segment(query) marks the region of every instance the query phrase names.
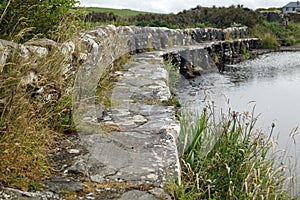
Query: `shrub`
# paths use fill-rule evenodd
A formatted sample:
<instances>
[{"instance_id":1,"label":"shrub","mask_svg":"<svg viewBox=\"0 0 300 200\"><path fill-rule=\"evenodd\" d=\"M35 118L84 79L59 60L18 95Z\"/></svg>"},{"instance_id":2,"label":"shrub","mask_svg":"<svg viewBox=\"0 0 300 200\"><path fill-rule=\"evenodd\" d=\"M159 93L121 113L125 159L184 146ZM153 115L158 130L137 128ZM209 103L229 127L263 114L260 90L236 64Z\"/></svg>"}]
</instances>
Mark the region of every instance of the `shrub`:
<instances>
[{"instance_id":1,"label":"shrub","mask_svg":"<svg viewBox=\"0 0 300 200\"><path fill-rule=\"evenodd\" d=\"M289 36L288 38L284 39L283 40L281 45L286 46L291 46L297 43L297 42L293 36Z\"/></svg>"},{"instance_id":2,"label":"shrub","mask_svg":"<svg viewBox=\"0 0 300 200\"><path fill-rule=\"evenodd\" d=\"M274 49L279 47L280 45L278 41L275 37L268 33L264 35L262 39L262 48L267 49Z\"/></svg>"}]
</instances>

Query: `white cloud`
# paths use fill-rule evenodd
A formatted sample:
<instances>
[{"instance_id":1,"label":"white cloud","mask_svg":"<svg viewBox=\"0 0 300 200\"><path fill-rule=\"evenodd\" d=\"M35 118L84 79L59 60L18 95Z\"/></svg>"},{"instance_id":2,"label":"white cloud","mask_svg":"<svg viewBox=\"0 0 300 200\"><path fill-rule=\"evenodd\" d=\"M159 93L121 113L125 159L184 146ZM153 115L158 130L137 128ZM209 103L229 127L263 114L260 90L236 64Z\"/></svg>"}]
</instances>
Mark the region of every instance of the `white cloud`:
<instances>
[{"instance_id":1,"label":"white cloud","mask_svg":"<svg viewBox=\"0 0 300 200\"><path fill-rule=\"evenodd\" d=\"M282 7L290 1L288 0L238 0L234 1L226 0L148 0L144 1L138 0L122 0L124 1L116 0L109 0L111 1L103 0L80 0L82 6L105 7L125 9L126 8L136 10L168 13L173 12L175 13L183 10L195 7L198 5L203 6L210 7L214 5L218 7L221 6L227 6L240 4L252 9L260 8L277 7Z\"/></svg>"}]
</instances>

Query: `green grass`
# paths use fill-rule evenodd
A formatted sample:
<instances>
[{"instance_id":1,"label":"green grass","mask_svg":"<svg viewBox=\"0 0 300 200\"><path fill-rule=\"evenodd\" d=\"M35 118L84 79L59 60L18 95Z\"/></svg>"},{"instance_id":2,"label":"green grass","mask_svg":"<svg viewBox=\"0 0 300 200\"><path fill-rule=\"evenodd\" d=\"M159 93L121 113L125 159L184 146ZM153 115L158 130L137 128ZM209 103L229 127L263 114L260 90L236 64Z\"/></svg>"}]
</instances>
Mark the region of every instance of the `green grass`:
<instances>
[{"instance_id":1,"label":"green grass","mask_svg":"<svg viewBox=\"0 0 300 200\"><path fill-rule=\"evenodd\" d=\"M104 108L108 108L112 107L113 103L113 99L111 99L111 91L113 90L118 79L117 77L112 74L115 72L121 70L123 70L123 65L130 61L131 58L129 54L121 55L118 59L114 60L114 61L113 65L109 67L109 69L105 71L103 75L101 77L97 85L95 96L95 102L98 103L103 103Z\"/></svg>"},{"instance_id":2,"label":"green grass","mask_svg":"<svg viewBox=\"0 0 300 200\"><path fill-rule=\"evenodd\" d=\"M290 195L289 190L284 188L284 184L288 183L288 179L285 173L285 167L276 162L276 154L273 146L272 135L273 125L270 133L266 134L259 130L254 130L256 118L248 113L243 113L229 112L221 115L220 120L216 120L215 112L205 109L201 115L194 120L185 117L181 117L181 142L180 147L182 154L180 159L181 165L181 182L171 182L168 186L168 190L174 199L182 200L207 199L211 200L224 199L289 199Z\"/></svg>"},{"instance_id":3,"label":"green grass","mask_svg":"<svg viewBox=\"0 0 300 200\"><path fill-rule=\"evenodd\" d=\"M255 37L261 38L262 40L262 48L267 48L271 49L278 48L280 45L285 46L290 46L295 44L300 43L300 25L289 21L287 26L283 26L277 22L270 22L264 21L264 22L260 24L256 24L251 30L250 28L250 34Z\"/></svg>"},{"instance_id":4,"label":"green grass","mask_svg":"<svg viewBox=\"0 0 300 200\"><path fill-rule=\"evenodd\" d=\"M115 14L121 16L135 16L139 14L143 14L148 12L146 12L133 10L127 9L120 9L108 8L92 7L86 7L88 13L89 12L107 12Z\"/></svg>"}]
</instances>

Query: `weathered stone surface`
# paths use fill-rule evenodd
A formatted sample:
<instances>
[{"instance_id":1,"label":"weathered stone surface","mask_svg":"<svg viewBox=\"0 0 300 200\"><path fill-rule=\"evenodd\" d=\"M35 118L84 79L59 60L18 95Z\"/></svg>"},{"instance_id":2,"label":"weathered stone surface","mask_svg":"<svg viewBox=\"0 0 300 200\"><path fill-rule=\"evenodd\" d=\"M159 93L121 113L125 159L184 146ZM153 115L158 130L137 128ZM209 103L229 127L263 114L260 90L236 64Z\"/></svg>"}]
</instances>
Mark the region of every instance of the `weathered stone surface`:
<instances>
[{"instance_id":1,"label":"weathered stone surface","mask_svg":"<svg viewBox=\"0 0 300 200\"><path fill-rule=\"evenodd\" d=\"M84 188L78 180L74 180L69 178L61 177L56 177L50 180L46 180L45 183L50 191L54 192L67 191L80 191Z\"/></svg>"},{"instance_id":2,"label":"weathered stone surface","mask_svg":"<svg viewBox=\"0 0 300 200\"><path fill-rule=\"evenodd\" d=\"M39 39L32 41L30 41L23 44L26 46L34 46L43 47L47 49L49 51L53 49L58 48L58 44L55 41L45 38L41 39Z\"/></svg>"},{"instance_id":3,"label":"weathered stone surface","mask_svg":"<svg viewBox=\"0 0 300 200\"><path fill-rule=\"evenodd\" d=\"M157 198L165 200L171 200L172 198L167 194L166 193L164 190L165 189L159 188L154 188L148 191L148 192L153 195Z\"/></svg>"},{"instance_id":4,"label":"weathered stone surface","mask_svg":"<svg viewBox=\"0 0 300 200\"><path fill-rule=\"evenodd\" d=\"M56 200L61 200L64 198L60 198L58 194L55 194L51 192L27 192L11 188L6 188L4 189L0 189L0 199L7 200L49 200L47 199Z\"/></svg>"},{"instance_id":5,"label":"weathered stone surface","mask_svg":"<svg viewBox=\"0 0 300 200\"><path fill-rule=\"evenodd\" d=\"M144 53L134 57L132 62L126 64L125 70L118 72L119 76L119 80L112 92L111 98L113 102L117 102L110 110L110 120L105 121L106 125L113 125L119 127L120 131L111 131L103 135L90 132L80 132L81 139L84 145L89 151L89 155L83 159L80 166L77 161L76 165L81 167L90 176L93 181L100 183L116 180L130 182L134 184L148 184L163 188L163 184L170 174L178 175L179 171L179 163L177 151L176 142L179 132L179 123L175 116L175 109L171 106L164 106L161 102L167 100L171 97L168 85L168 74L163 64L162 57L158 57L155 53ZM77 167L72 165L72 171Z\"/></svg>"},{"instance_id":6,"label":"weathered stone surface","mask_svg":"<svg viewBox=\"0 0 300 200\"><path fill-rule=\"evenodd\" d=\"M163 58L167 61L169 61L180 69L180 73L184 75L187 78L192 78L203 73L211 72L213 71L217 71L218 69L216 65L209 54L207 50L207 46L205 45L198 45L196 46L183 47L173 48L168 50L164 53Z\"/></svg>"},{"instance_id":7,"label":"weathered stone surface","mask_svg":"<svg viewBox=\"0 0 300 200\"><path fill-rule=\"evenodd\" d=\"M34 55L41 58L41 57L45 57L48 53L48 52L47 48L38 46L25 45L24 47L26 48L26 54L30 54L25 57L28 58L30 57L30 55Z\"/></svg>"},{"instance_id":8,"label":"weathered stone surface","mask_svg":"<svg viewBox=\"0 0 300 200\"><path fill-rule=\"evenodd\" d=\"M162 52L164 60L169 61L174 65L178 66L182 74L187 78L193 78L198 75L205 73L210 72L221 70L224 64L232 64L238 62L243 59L243 51L250 51L259 47L260 43L259 39L251 38L253 39L241 39L230 41L222 41L212 42L189 46L183 47L176 47L170 48Z\"/></svg>"},{"instance_id":9,"label":"weathered stone surface","mask_svg":"<svg viewBox=\"0 0 300 200\"><path fill-rule=\"evenodd\" d=\"M156 198L152 195L148 193L143 191L133 190L128 192L127 192L121 196L120 200L130 200L128 199L133 200L157 200L157 198Z\"/></svg>"},{"instance_id":10,"label":"weathered stone surface","mask_svg":"<svg viewBox=\"0 0 300 200\"><path fill-rule=\"evenodd\" d=\"M94 53L99 52L111 54L112 61L127 52L141 52L148 49L155 50L159 50L169 48L174 46L191 45L207 41L212 41L225 40L225 34L229 34L231 39L245 38L247 34L247 27L222 29L210 28L197 28L191 29L175 30L164 28L125 26L116 27L112 25L107 25L80 35L81 41L85 43L90 53ZM30 58L32 54L41 57L45 56L51 50L55 48L61 48L66 57L70 57L74 51L76 45L72 42L67 42L61 45L60 45L53 41L48 39L39 39L39 40L28 42L23 45L19 45L15 43L2 40L0 40L0 66L3 66L14 50L19 48L21 51L21 56L26 59ZM86 54L82 54L81 56L84 61L86 58ZM102 51L107 48L107 53ZM108 63L111 63L111 60L107 60ZM94 64L97 64L96 59Z\"/></svg>"},{"instance_id":11,"label":"weathered stone surface","mask_svg":"<svg viewBox=\"0 0 300 200\"><path fill-rule=\"evenodd\" d=\"M10 57L13 51L17 48L17 44L9 41L3 40L0 39L0 74L3 70L3 68L6 63Z\"/></svg>"}]
</instances>

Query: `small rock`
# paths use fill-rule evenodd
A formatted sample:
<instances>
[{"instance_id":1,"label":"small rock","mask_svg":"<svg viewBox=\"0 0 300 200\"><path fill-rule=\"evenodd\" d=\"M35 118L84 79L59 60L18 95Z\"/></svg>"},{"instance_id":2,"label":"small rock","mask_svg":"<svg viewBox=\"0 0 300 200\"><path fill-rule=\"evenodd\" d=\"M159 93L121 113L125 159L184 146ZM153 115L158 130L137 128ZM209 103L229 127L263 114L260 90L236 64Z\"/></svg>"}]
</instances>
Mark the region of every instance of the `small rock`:
<instances>
[{"instance_id":1,"label":"small rock","mask_svg":"<svg viewBox=\"0 0 300 200\"><path fill-rule=\"evenodd\" d=\"M87 60L88 56L86 53L79 53L79 58L80 62L83 62Z\"/></svg>"},{"instance_id":2,"label":"small rock","mask_svg":"<svg viewBox=\"0 0 300 200\"><path fill-rule=\"evenodd\" d=\"M86 199L91 200L92 200L96 199L96 195L92 193L90 193L86 195Z\"/></svg>"},{"instance_id":3,"label":"small rock","mask_svg":"<svg viewBox=\"0 0 300 200\"><path fill-rule=\"evenodd\" d=\"M135 115L133 118L133 122L138 125L140 125L144 124L148 121L144 116L140 115Z\"/></svg>"},{"instance_id":4,"label":"small rock","mask_svg":"<svg viewBox=\"0 0 300 200\"><path fill-rule=\"evenodd\" d=\"M25 45L25 48L31 53L40 58L44 57L48 54L48 50L46 48L37 46L29 46Z\"/></svg>"},{"instance_id":5,"label":"small rock","mask_svg":"<svg viewBox=\"0 0 300 200\"><path fill-rule=\"evenodd\" d=\"M22 78L20 82L21 82L21 84L25 86L26 85L30 84L36 81L38 81L38 78L35 72L34 71L30 71L28 75Z\"/></svg>"},{"instance_id":6,"label":"small rock","mask_svg":"<svg viewBox=\"0 0 300 200\"><path fill-rule=\"evenodd\" d=\"M80 152L80 150L76 149L70 149L69 148L68 153L73 154L79 154Z\"/></svg>"},{"instance_id":7,"label":"small rock","mask_svg":"<svg viewBox=\"0 0 300 200\"><path fill-rule=\"evenodd\" d=\"M85 160L82 158L78 158L80 159L75 160L73 165L71 166L67 169L68 173L72 173L77 174L84 173L86 171L86 167Z\"/></svg>"},{"instance_id":8,"label":"small rock","mask_svg":"<svg viewBox=\"0 0 300 200\"><path fill-rule=\"evenodd\" d=\"M66 56L70 55L69 56L73 53L74 53L75 49L75 45L72 41L68 41L68 42L63 43L61 48L61 52Z\"/></svg>"},{"instance_id":9,"label":"small rock","mask_svg":"<svg viewBox=\"0 0 300 200\"><path fill-rule=\"evenodd\" d=\"M49 50L49 51L55 48L57 48L57 43L55 41L45 38L41 39L40 39L33 41L27 42L23 45L28 46L34 46L43 47Z\"/></svg>"}]
</instances>

